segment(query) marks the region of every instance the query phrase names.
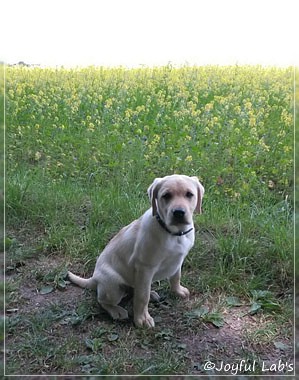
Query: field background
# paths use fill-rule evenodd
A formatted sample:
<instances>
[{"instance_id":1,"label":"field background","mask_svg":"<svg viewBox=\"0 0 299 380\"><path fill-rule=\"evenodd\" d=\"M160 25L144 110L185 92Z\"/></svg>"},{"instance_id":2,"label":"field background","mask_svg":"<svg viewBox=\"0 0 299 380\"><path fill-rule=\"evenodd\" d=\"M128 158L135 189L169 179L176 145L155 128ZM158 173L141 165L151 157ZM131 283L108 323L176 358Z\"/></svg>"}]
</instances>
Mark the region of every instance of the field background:
<instances>
[{"instance_id":1,"label":"field background","mask_svg":"<svg viewBox=\"0 0 299 380\"><path fill-rule=\"evenodd\" d=\"M214 66L173 68L169 67L131 69L119 68L51 69L20 67L6 67L6 74L6 263L7 283L6 374L198 374L208 373L203 366L206 360L211 359L218 363L233 357L259 363L254 373L262 373L262 363L293 362L293 141L294 69L268 68L246 66L218 67ZM198 176L206 191L203 204L204 214L195 217L197 242L184 263L183 282L192 290L190 303L177 300L169 295L166 281L155 285L163 296L160 304L151 306L158 325L154 332L134 329L132 322L113 322L97 307L93 293L71 286L66 279L67 268L86 276L92 273L97 256L113 235L122 227L141 215L150 205L145 191L155 178L174 173ZM287 364L280 373L287 373Z\"/></svg>"}]
</instances>

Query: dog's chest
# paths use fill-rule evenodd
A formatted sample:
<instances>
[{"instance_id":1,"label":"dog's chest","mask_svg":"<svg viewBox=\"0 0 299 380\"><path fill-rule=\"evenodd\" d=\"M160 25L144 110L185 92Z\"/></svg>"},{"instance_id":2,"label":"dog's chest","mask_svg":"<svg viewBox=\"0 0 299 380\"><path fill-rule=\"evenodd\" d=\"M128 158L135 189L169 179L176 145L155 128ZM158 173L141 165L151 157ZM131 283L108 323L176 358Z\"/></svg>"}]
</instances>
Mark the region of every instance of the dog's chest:
<instances>
[{"instance_id":1,"label":"dog's chest","mask_svg":"<svg viewBox=\"0 0 299 380\"><path fill-rule=\"evenodd\" d=\"M187 237L177 237L170 239L172 240L163 246L165 247L161 247L161 259L160 263L157 267L157 269L153 279L155 281L161 280L170 277L175 274L182 264L189 251L193 245L194 239Z\"/></svg>"}]
</instances>

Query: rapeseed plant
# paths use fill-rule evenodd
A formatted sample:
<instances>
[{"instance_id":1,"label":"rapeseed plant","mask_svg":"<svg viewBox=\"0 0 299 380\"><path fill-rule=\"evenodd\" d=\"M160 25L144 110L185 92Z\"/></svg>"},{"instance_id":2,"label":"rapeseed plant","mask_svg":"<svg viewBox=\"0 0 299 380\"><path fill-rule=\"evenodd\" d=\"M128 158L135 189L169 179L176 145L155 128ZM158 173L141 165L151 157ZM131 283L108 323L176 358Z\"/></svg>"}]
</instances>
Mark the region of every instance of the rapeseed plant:
<instances>
[{"instance_id":1,"label":"rapeseed plant","mask_svg":"<svg viewBox=\"0 0 299 380\"><path fill-rule=\"evenodd\" d=\"M87 189L91 187L109 187L139 179L140 185L144 188L156 177L179 172L202 177L207 193L206 202L218 201L249 204L253 202L279 202L287 196L291 200L293 176L293 112L292 108L293 84L293 74L291 68L231 67L202 67L125 69L121 68L50 69L6 67L6 159L7 177L13 178L25 171L50 183L63 184L70 181Z\"/></svg>"}]
</instances>

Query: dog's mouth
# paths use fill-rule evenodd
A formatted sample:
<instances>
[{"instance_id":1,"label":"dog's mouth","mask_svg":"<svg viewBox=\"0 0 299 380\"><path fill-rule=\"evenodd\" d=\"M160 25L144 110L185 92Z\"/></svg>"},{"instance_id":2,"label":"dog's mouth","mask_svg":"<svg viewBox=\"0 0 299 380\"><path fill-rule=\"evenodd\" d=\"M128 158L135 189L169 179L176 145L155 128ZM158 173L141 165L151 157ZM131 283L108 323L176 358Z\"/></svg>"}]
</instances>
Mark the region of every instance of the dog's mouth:
<instances>
[{"instance_id":1,"label":"dog's mouth","mask_svg":"<svg viewBox=\"0 0 299 380\"><path fill-rule=\"evenodd\" d=\"M177 222L169 224L168 226L168 230L174 235L178 235L179 236L184 235L190 232L193 228L193 227L190 222L185 221L184 222L178 223Z\"/></svg>"},{"instance_id":2,"label":"dog's mouth","mask_svg":"<svg viewBox=\"0 0 299 380\"><path fill-rule=\"evenodd\" d=\"M170 227L171 225L177 227L183 226L190 225L192 222L188 216L188 214L184 208L178 208L180 207L176 208L171 211L171 215L169 215L169 222Z\"/></svg>"},{"instance_id":3,"label":"dog's mouth","mask_svg":"<svg viewBox=\"0 0 299 380\"><path fill-rule=\"evenodd\" d=\"M178 221L174 219L173 218L169 224L169 227L178 227L178 228L190 225L191 223L190 221L186 220Z\"/></svg>"},{"instance_id":4,"label":"dog's mouth","mask_svg":"<svg viewBox=\"0 0 299 380\"><path fill-rule=\"evenodd\" d=\"M161 218L159 214L157 212L156 217L156 218L161 227L169 233L173 235L181 236L184 235L188 233L193 230L192 221L191 223L184 219L185 220L182 219L179 223L176 219L173 221L168 222L170 223L165 223L165 221ZM192 228L185 227L188 226Z\"/></svg>"},{"instance_id":5,"label":"dog's mouth","mask_svg":"<svg viewBox=\"0 0 299 380\"><path fill-rule=\"evenodd\" d=\"M178 209L173 210L169 216L168 214L168 221L166 221L166 222L170 229L174 229L178 231L183 231L188 226L192 225L192 218L190 221L189 214L183 209L178 208Z\"/></svg>"}]
</instances>

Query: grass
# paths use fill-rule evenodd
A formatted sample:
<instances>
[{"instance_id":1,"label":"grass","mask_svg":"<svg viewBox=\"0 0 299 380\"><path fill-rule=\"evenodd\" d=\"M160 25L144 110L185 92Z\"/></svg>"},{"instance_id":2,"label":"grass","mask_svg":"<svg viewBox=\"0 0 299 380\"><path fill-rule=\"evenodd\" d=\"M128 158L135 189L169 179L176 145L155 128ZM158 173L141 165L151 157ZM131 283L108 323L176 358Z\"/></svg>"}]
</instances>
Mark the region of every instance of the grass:
<instances>
[{"instance_id":1,"label":"grass","mask_svg":"<svg viewBox=\"0 0 299 380\"><path fill-rule=\"evenodd\" d=\"M228 360L232 357L262 361L265 356L272 362L279 359L292 361L293 229L293 123L292 117L293 73L291 69L251 67L185 67L178 69L167 67L126 70L122 68L46 69L15 67L6 67L6 214L7 234L6 239L7 303L6 374L62 374L101 375L142 374L149 375L204 374L203 363L210 358ZM145 191L155 177L174 173L197 175L205 186L204 213L195 217L197 242L184 263L183 281L192 291L190 303L170 297L166 281L154 285L163 297L161 302L150 306L158 327L152 331L134 329L132 322L112 322L97 306L94 294L71 286L64 277L67 269L86 275L92 274L97 255L119 229L141 215L150 206Z\"/></svg>"}]
</instances>

